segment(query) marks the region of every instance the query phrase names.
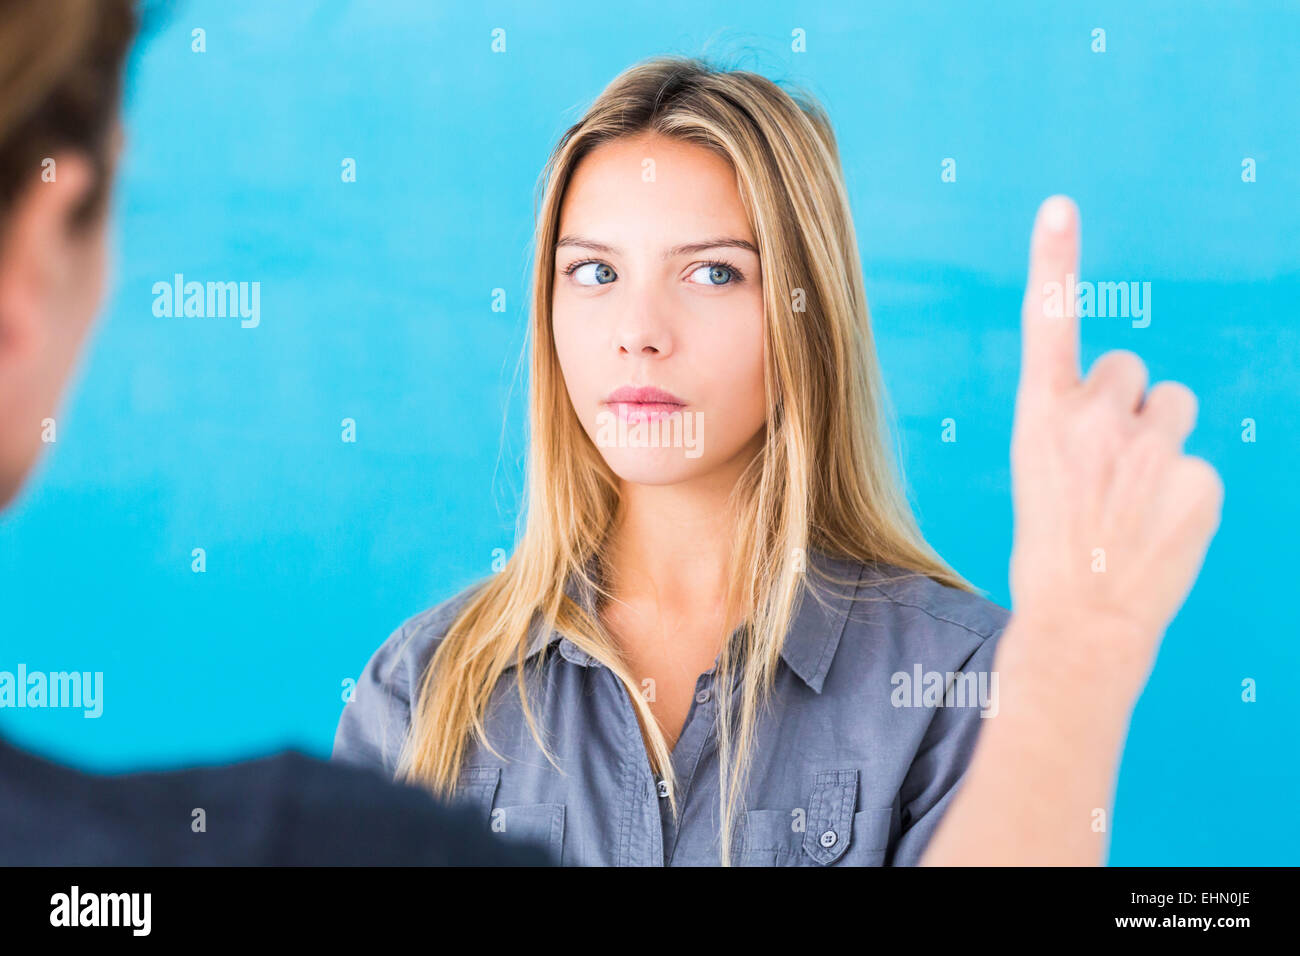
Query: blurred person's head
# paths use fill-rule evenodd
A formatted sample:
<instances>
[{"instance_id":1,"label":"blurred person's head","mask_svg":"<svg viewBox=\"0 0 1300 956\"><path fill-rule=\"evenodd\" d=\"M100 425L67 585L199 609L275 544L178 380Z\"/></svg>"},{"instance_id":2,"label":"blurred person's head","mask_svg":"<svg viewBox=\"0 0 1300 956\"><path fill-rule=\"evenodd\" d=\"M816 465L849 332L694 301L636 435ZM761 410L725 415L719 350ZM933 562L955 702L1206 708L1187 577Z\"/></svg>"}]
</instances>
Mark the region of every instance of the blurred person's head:
<instances>
[{"instance_id":1,"label":"blurred person's head","mask_svg":"<svg viewBox=\"0 0 1300 956\"><path fill-rule=\"evenodd\" d=\"M61 394L101 300L105 284L107 249L106 206L120 137L119 108L124 60L137 24L133 0L0 0L0 507L12 500L40 453L45 419L55 419Z\"/></svg>"}]
</instances>

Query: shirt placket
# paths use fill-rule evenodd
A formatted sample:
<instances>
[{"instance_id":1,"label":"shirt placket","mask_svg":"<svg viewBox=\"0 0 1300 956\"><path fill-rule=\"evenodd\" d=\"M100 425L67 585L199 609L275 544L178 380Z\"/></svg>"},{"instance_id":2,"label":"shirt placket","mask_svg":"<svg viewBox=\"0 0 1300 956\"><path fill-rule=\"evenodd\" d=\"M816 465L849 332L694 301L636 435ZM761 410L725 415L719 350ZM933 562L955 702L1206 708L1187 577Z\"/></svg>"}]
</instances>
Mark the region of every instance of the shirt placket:
<instances>
[{"instance_id":1,"label":"shirt placket","mask_svg":"<svg viewBox=\"0 0 1300 956\"><path fill-rule=\"evenodd\" d=\"M715 702L713 693L714 669L698 677L692 702L681 733L672 753L673 770L678 786L678 818L684 816L686 805L691 795L693 782L702 756L713 735L715 727ZM665 852L665 864L670 866L679 834L678 822L673 817L666 781L657 777L656 782L660 799L660 812Z\"/></svg>"},{"instance_id":2,"label":"shirt placket","mask_svg":"<svg viewBox=\"0 0 1300 956\"><path fill-rule=\"evenodd\" d=\"M653 772L634 706L615 677L588 655L569 646L576 662L595 667L607 679L617 684L618 710L628 730L635 756L623 761L625 802L618 865L669 866L681 831L672 815L667 782L658 774ZM683 819L699 763L714 735L716 727L715 677L717 665L697 679L694 697L681 734L672 752L673 769L680 793L678 816ZM741 685L736 679L732 694L733 708ZM567 641L561 641L561 651L566 651ZM658 826L653 826L657 810Z\"/></svg>"}]
</instances>

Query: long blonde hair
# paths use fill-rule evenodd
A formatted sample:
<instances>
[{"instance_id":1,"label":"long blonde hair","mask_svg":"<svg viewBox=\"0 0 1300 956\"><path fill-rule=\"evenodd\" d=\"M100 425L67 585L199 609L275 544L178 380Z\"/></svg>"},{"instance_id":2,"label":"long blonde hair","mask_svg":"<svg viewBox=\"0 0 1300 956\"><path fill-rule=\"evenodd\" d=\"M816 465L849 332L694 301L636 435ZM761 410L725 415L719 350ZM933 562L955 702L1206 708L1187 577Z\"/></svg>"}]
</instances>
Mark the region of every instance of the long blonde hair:
<instances>
[{"instance_id":1,"label":"long blonde hair","mask_svg":"<svg viewBox=\"0 0 1300 956\"><path fill-rule=\"evenodd\" d=\"M619 481L586 434L569 400L551 333L551 304L557 234L565 189L579 161L594 148L617 138L647 132L706 146L729 160L761 255L765 313L765 447L750 462L731 495L735 534L727 605L743 623L722 646L716 679L724 690L741 681L738 713L728 693L718 693L722 864L730 865L731 833L740 808L760 707L768 701L787 629L796 613L811 552L900 568L958 588L971 589L923 540L897 476L854 230L832 127L823 109L803 91L790 92L754 72L718 70L699 58L664 56L640 62L616 77L557 144L540 178L532 277L530 409L526 501L518 544L503 569L479 587L451 623L419 684L417 710L402 753L399 775L444 796L453 796L463 759L474 740L496 754L484 730L484 712L499 679L514 665L525 719L538 746L553 764L528 701L526 663L531 627L558 632L610 669L625 686L648 740L652 768L667 781L673 814L678 812L669 745L602 620L569 593L565 583L576 580L607 601L614 599L604 586L608 536L619 506Z\"/></svg>"}]
</instances>

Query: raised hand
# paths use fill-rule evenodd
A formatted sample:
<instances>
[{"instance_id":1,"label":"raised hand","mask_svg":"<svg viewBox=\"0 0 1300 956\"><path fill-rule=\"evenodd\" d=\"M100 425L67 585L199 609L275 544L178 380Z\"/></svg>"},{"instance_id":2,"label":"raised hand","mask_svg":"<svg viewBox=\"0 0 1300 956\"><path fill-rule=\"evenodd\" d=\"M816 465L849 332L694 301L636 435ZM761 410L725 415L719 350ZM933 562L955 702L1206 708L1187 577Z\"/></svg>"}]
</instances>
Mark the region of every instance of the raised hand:
<instances>
[{"instance_id":1,"label":"raised hand","mask_svg":"<svg viewBox=\"0 0 1300 956\"><path fill-rule=\"evenodd\" d=\"M1162 634L1186 598L1219 522L1223 491L1219 476L1205 460L1183 454L1183 444L1196 420L1196 399L1184 385L1164 381L1147 390L1147 369L1135 354L1122 350L1104 354L1081 381L1079 362L1079 326L1074 302L1061 302L1068 275L1079 276L1079 217L1073 201L1054 195L1040 207L1033 231L1028 282L1023 303L1022 366L1012 443L1015 537L1011 568L1012 609L1022 643L1027 637L1034 658L1104 680L1136 698L1147 678Z\"/></svg>"},{"instance_id":2,"label":"raised hand","mask_svg":"<svg viewBox=\"0 0 1300 956\"><path fill-rule=\"evenodd\" d=\"M1023 304L1022 367L1012 444L1015 538L1011 568L1012 618L997 647L994 666L999 675L999 713L983 727L965 779L922 859L928 865L1096 865L1105 860L1116 775L1133 706L1147 678L1163 632L1185 599L1218 524L1223 492L1218 475L1205 461L1184 455L1182 446L1195 421L1196 400L1185 386L1162 382L1149 390L1143 363L1132 352L1108 352L1081 381L1076 304L1062 299L1079 262L1078 213L1070 199L1055 195L1040 207L1032 237L1029 277Z\"/></svg>"}]
</instances>

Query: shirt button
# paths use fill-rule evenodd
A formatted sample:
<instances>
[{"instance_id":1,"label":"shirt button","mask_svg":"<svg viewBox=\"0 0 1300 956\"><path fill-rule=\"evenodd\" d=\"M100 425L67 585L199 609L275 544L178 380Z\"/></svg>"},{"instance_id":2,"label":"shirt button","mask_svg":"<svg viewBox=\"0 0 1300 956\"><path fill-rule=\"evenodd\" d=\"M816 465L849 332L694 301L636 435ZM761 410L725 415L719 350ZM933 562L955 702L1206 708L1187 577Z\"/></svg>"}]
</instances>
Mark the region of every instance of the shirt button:
<instances>
[{"instance_id":1,"label":"shirt button","mask_svg":"<svg viewBox=\"0 0 1300 956\"><path fill-rule=\"evenodd\" d=\"M695 699L697 703L702 704L706 703L710 698L710 694L708 690L701 690L696 694Z\"/></svg>"},{"instance_id":2,"label":"shirt button","mask_svg":"<svg viewBox=\"0 0 1300 956\"><path fill-rule=\"evenodd\" d=\"M659 780L657 784L657 793L660 798L667 798L669 794L669 788L666 780Z\"/></svg>"},{"instance_id":3,"label":"shirt button","mask_svg":"<svg viewBox=\"0 0 1300 956\"><path fill-rule=\"evenodd\" d=\"M819 841L822 847L827 848L833 847L837 841L837 834L832 830L827 830L820 835Z\"/></svg>"}]
</instances>

